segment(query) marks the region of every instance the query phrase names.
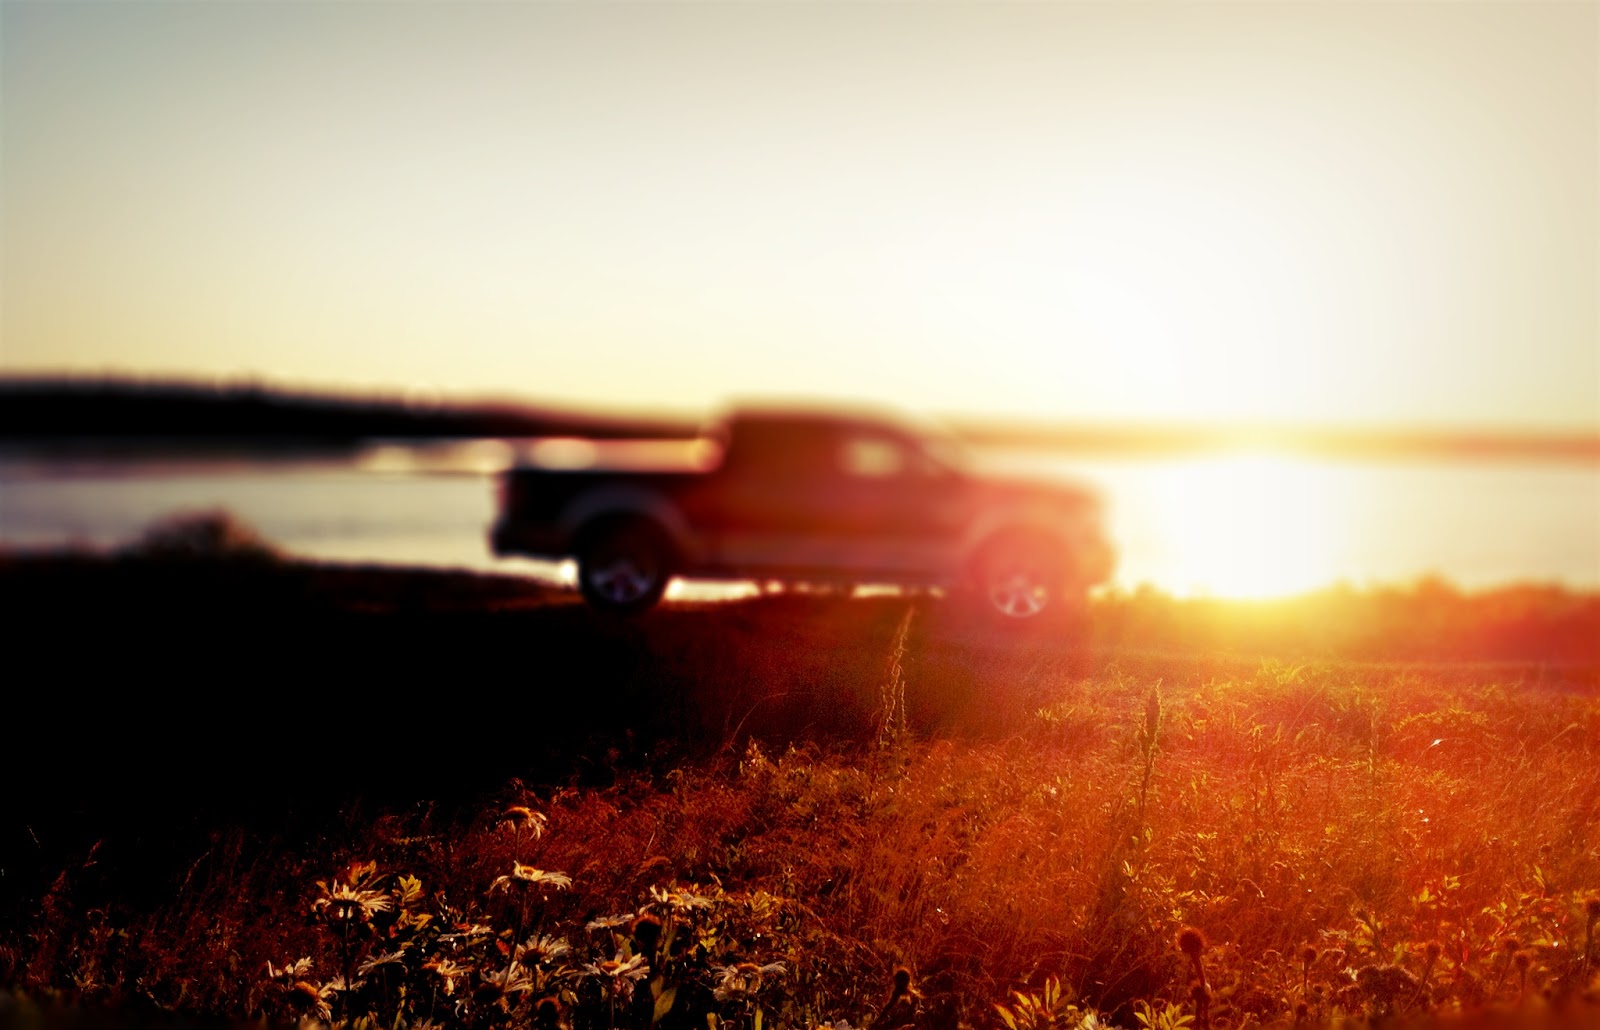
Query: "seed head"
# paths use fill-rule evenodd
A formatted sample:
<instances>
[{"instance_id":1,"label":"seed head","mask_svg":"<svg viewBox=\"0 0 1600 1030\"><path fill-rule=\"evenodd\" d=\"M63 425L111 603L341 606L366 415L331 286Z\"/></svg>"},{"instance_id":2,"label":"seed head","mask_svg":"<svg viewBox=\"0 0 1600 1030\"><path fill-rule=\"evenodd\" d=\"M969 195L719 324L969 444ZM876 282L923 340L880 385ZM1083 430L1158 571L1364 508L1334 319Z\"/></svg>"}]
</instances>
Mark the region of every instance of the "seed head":
<instances>
[{"instance_id":1,"label":"seed head","mask_svg":"<svg viewBox=\"0 0 1600 1030\"><path fill-rule=\"evenodd\" d=\"M893 991L896 995L903 994L909 989L913 973L907 968L902 966L895 969L892 977Z\"/></svg>"},{"instance_id":2,"label":"seed head","mask_svg":"<svg viewBox=\"0 0 1600 1030\"><path fill-rule=\"evenodd\" d=\"M562 1008L558 999L553 996L545 996L538 1001L535 1008L535 1024L542 1028L553 1028L559 1024Z\"/></svg>"},{"instance_id":3,"label":"seed head","mask_svg":"<svg viewBox=\"0 0 1600 1030\"><path fill-rule=\"evenodd\" d=\"M1177 945L1180 951L1192 961L1198 960L1206 947L1206 941L1202 932L1197 928L1190 926L1185 926L1180 931L1177 938Z\"/></svg>"},{"instance_id":4,"label":"seed head","mask_svg":"<svg viewBox=\"0 0 1600 1030\"><path fill-rule=\"evenodd\" d=\"M1502 940L1500 947L1505 952L1509 954L1517 952L1521 947L1520 941L1513 937L1509 937Z\"/></svg>"},{"instance_id":5,"label":"seed head","mask_svg":"<svg viewBox=\"0 0 1600 1030\"><path fill-rule=\"evenodd\" d=\"M1318 955L1317 949L1313 946L1309 944L1303 947L1301 954L1301 958L1304 965L1308 966L1313 964L1317 961Z\"/></svg>"},{"instance_id":6,"label":"seed head","mask_svg":"<svg viewBox=\"0 0 1600 1030\"><path fill-rule=\"evenodd\" d=\"M1585 903L1585 909L1587 917L1590 923L1600 920L1600 895L1588 897Z\"/></svg>"},{"instance_id":7,"label":"seed head","mask_svg":"<svg viewBox=\"0 0 1600 1030\"><path fill-rule=\"evenodd\" d=\"M662 931L662 924L660 918L651 913L643 913L634 920L631 931L633 937L645 951L654 950L660 938Z\"/></svg>"},{"instance_id":8,"label":"seed head","mask_svg":"<svg viewBox=\"0 0 1600 1030\"><path fill-rule=\"evenodd\" d=\"M1436 940L1431 940L1426 943L1424 950L1426 961L1430 964L1435 962L1441 957L1443 949L1441 943Z\"/></svg>"},{"instance_id":9,"label":"seed head","mask_svg":"<svg viewBox=\"0 0 1600 1030\"><path fill-rule=\"evenodd\" d=\"M1525 949L1514 951L1512 958L1519 971L1526 972L1531 964L1533 957L1532 952Z\"/></svg>"}]
</instances>

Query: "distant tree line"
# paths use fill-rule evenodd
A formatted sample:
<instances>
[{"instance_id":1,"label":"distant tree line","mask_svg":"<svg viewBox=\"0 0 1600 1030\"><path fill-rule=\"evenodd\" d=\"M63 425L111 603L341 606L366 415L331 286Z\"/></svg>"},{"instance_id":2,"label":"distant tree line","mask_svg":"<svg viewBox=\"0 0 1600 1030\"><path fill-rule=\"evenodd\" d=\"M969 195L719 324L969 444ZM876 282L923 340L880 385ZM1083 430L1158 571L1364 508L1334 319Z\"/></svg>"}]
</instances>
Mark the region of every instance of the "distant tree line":
<instances>
[{"instance_id":1,"label":"distant tree line","mask_svg":"<svg viewBox=\"0 0 1600 1030\"><path fill-rule=\"evenodd\" d=\"M160 440L183 444L235 441L336 447L375 438L480 438L579 435L616 438L671 437L693 433L695 426L661 419L614 418L546 410L509 403L416 403L397 398L296 394L254 384L217 386L178 382L12 378L0 381L0 441Z\"/></svg>"}]
</instances>

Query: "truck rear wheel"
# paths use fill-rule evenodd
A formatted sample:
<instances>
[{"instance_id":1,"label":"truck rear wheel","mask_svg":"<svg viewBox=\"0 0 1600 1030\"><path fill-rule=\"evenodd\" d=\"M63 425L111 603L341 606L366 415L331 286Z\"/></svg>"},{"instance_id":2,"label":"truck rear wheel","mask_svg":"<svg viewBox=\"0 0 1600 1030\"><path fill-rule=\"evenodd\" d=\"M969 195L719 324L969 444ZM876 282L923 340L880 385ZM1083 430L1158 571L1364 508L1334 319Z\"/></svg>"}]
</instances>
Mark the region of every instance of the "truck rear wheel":
<instances>
[{"instance_id":1,"label":"truck rear wheel","mask_svg":"<svg viewBox=\"0 0 1600 1030\"><path fill-rule=\"evenodd\" d=\"M661 598L673 573L672 550L664 534L649 522L637 519L615 519L599 523L583 534L578 555L578 583L585 600L597 610L620 615L636 614L652 608Z\"/></svg>"}]
</instances>

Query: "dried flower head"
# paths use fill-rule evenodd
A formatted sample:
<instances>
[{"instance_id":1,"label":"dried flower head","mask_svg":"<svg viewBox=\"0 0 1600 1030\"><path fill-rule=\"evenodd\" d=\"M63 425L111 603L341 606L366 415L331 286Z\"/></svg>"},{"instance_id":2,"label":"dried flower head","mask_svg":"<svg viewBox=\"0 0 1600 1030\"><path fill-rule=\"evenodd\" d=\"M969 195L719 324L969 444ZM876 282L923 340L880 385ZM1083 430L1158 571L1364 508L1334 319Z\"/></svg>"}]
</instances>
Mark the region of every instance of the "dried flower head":
<instances>
[{"instance_id":1,"label":"dried flower head","mask_svg":"<svg viewBox=\"0 0 1600 1030\"><path fill-rule=\"evenodd\" d=\"M1532 963L1533 957L1533 953L1526 949L1521 949L1514 952L1512 956L1513 963L1521 971L1526 972Z\"/></svg>"},{"instance_id":2,"label":"dried flower head","mask_svg":"<svg viewBox=\"0 0 1600 1030\"><path fill-rule=\"evenodd\" d=\"M901 966L894 970L892 979L893 991L896 995L903 994L909 989L912 977L911 971L907 967Z\"/></svg>"},{"instance_id":3,"label":"dried flower head","mask_svg":"<svg viewBox=\"0 0 1600 1030\"><path fill-rule=\"evenodd\" d=\"M1443 952L1443 946L1438 940L1429 940L1424 947L1424 951L1425 959L1430 965L1438 961Z\"/></svg>"},{"instance_id":4,"label":"dried flower head","mask_svg":"<svg viewBox=\"0 0 1600 1030\"><path fill-rule=\"evenodd\" d=\"M1192 961L1198 960L1207 946L1204 935L1199 929L1192 926L1185 926L1180 931L1177 937L1177 945L1180 951Z\"/></svg>"},{"instance_id":5,"label":"dried flower head","mask_svg":"<svg viewBox=\"0 0 1600 1030\"><path fill-rule=\"evenodd\" d=\"M651 913L642 913L634 920L631 929L631 935L640 946L642 950L648 952L654 950L660 939L663 927L660 918Z\"/></svg>"},{"instance_id":6,"label":"dried flower head","mask_svg":"<svg viewBox=\"0 0 1600 1030\"><path fill-rule=\"evenodd\" d=\"M1585 910L1588 921L1592 923L1596 921L1600 921L1600 895L1590 896L1585 902Z\"/></svg>"},{"instance_id":7,"label":"dried flower head","mask_svg":"<svg viewBox=\"0 0 1600 1030\"><path fill-rule=\"evenodd\" d=\"M1313 946L1308 944L1304 946L1301 952L1301 958L1304 965L1309 966L1315 963L1318 958L1318 950Z\"/></svg>"},{"instance_id":8,"label":"dried flower head","mask_svg":"<svg viewBox=\"0 0 1600 1030\"><path fill-rule=\"evenodd\" d=\"M1501 941L1500 948L1509 955L1521 949L1521 944L1515 937L1507 937Z\"/></svg>"}]
</instances>

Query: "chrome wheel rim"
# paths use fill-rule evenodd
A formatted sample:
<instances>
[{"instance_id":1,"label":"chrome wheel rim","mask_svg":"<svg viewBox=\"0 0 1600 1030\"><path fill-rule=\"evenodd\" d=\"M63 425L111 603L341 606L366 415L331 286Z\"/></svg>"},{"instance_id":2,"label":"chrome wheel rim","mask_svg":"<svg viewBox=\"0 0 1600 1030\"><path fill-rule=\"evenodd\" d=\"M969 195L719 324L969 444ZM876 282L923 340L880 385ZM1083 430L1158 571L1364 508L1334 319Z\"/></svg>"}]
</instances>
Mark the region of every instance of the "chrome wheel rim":
<instances>
[{"instance_id":1,"label":"chrome wheel rim","mask_svg":"<svg viewBox=\"0 0 1600 1030\"><path fill-rule=\"evenodd\" d=\"M1021 570L993 577L988 590L990 602L999 613L1010 618L1028 618L1038 615L1048 604L1050 595L1049 584L1040 576Z\"/></svg>"},{"instance_id":2,"label":"chrome wheel rim","mask_svg":"<svg viewBox=\"0 0 1600 1030\"><path fill-rule=\"evenodd\" d=\"M627 604L640 600L649 594L656 584L657 574L628 556L619 556L593 569L588 576L589 584L597 595L612 603Z\"/></svg>"}]
</instances>

